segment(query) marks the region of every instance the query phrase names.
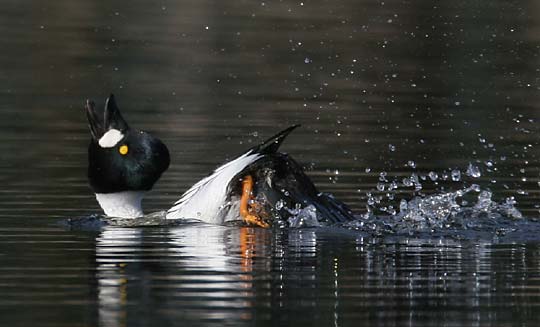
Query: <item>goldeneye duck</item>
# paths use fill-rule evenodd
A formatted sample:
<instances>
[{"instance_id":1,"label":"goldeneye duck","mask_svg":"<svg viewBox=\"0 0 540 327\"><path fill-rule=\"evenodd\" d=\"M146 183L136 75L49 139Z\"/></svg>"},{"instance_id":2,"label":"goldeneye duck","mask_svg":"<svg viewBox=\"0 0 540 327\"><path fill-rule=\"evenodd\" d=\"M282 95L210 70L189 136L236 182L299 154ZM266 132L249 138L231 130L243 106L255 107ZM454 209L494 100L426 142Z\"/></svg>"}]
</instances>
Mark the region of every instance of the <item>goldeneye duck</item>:
<instances>
[{"instance_id":1,"label":"goldeneye duck","mask_svg":"<svg viewBox=\"0 0 540 327\"><path fill-rule=\"evenodd\" d=\"M298 125L294 125L271 137L259 145L248 150L233 160L217 168L214 172L191 187L180 198L166 213L166 219L197 219L209 223L220 224L232 221L242 221L249 225L268 227L278 221L285 221L305 208L320 223L337 223L355 218L347 206L328 194L320 193L295 160L287 154L278 152L279 147L283 141ZM86 111L92 138L88 150L88 176L90 185L102 209L107 216L123 218L136 218L144 216L141 203L146 192L150 190L170 164L170 154L165 144L151 134L130 128L122 116L112 93L106 101L105 108L102 112L96 109L94 102L87 100Z\"/></svg>"}]
</instances>

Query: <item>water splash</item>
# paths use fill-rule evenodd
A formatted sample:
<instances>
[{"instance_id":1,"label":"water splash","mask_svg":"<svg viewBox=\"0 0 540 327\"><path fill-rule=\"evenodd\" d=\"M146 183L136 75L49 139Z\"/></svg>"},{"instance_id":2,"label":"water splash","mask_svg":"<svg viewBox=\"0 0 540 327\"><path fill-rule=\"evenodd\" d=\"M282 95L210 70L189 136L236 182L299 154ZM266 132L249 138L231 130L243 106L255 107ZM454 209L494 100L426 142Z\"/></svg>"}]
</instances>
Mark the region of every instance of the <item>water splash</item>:
<instances>
[{"instance_id":1,"label":"water splash","mask_svg":"<svg viewBox=\"0 0 540 327\"><path fill-rule=\"evenodd\" d=\"M424 196L417 196L408 201L403 198L399 205L399 212L385 216L375 215L372 209L367 213L357 220L344 224L347 228L380 236L393 234L400 235L411 235L421 232L426 232L434 234L446 231L456 232L454 236L463 235L459 232L473 229L487 232L502 233L507 226L509 221L516 221L524 219L521 213L515 206L516 202L513 197L506 198L501 204L492 200L492 193L488 190L482 190L478 185L474 184L469 187L457 191ZM472 197L472 193L478 193L475 201L469 201L465 198Z\"/></svg>"},{"instance_id":2,"label":"water splash","mask_svg":"<svg viewBox=\"0 0 540 327\"><path fill-rule=\"evenodd\" d=\"M321 225L319 221L316 208L312 205L309 205L303 208L299 206L293 210L289 209L288 210L291 215L288 219L288 223L289 227L295 228L308 227L320 227Z\"/></svg>"},{"instance_id":3,"label":"water splash","mask_svg":"<svg viewBox=\"0 0 540 327\"><path fill-rule=\"evenodd\" d=\"M474 177L472 178L477 178L481 177L481 172L479 168L471 163L469 163L468 167L466 172L467 176Z\"/></svg>"}]
</instances>

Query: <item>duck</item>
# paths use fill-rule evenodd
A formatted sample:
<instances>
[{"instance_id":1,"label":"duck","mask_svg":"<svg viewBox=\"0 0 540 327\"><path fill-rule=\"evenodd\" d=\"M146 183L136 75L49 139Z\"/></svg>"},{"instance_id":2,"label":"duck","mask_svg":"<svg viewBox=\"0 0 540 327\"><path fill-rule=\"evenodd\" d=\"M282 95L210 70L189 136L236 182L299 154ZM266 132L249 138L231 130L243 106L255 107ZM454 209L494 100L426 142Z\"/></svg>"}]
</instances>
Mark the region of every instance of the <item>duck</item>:
<instances>
[{"instance_id":1,"label":"duck","mask_svg":"<svg viewBox=\"0 0 540 327\"><path fill-rule=\"evenodd\" d=\"M193 219L212 224L225 224L231 222L239 222L246 225L266 228L276 225L284 226L291 218L306 217L315 221L317 225L329 225L354 219L354 215L348 206L330 194L320 192L301 167L289 154L277 151L285 138L301 125L293 125L283 130L218 167L211 173L184 192L180 197L165 213L165 219ZM106 100L104 110L97 109L94 101L86 100L85 109L91 136L88 148L88 181L97 201L106 216L118 218L140 218L145 216L142 207L142 200L169 167L171 157L167 146L158 138L147 132L131 128L123 117L117 104L115 97L112 93Z\"/></svg>"}]
</instances>

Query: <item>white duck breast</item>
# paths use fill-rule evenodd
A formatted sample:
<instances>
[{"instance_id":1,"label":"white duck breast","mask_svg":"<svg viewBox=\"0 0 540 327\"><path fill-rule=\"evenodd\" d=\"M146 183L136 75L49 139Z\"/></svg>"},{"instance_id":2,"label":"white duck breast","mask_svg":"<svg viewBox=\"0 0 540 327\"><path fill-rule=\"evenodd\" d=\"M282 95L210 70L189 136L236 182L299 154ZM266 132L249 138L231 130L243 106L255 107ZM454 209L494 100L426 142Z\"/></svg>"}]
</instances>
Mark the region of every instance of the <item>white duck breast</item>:
<instances>
[{"instance_id":1,"label":"white duck breast","mask_svg":"<svg viewBox=\"0 0 540 327\"><path fill-rule=\"evenodd\" d=\"M167 213L167 219L187 219L192 218L201 220L210 223L220 224L224 222L226 216L220 212L226 206L228 186L233 178L240 172L263 156L263 154L255 153L250 150L236 159L225 164L216 169L213 174L203 179L197 183L187 191L183 195Z\"/></svg>"},{"instance_id":2,"label":"white duck breast","mask_svg":"<svg viewBox=\"0 0 540 327\"><path fill-rule=\"evenodd\" d=\"M113 217L134 218L142 217L144 216L141 204L146 192L142 191L126 191L122 192L101 194L103 193L96 193L95 195L98 202L107 216Z\"/></svg>"}]
</instances>

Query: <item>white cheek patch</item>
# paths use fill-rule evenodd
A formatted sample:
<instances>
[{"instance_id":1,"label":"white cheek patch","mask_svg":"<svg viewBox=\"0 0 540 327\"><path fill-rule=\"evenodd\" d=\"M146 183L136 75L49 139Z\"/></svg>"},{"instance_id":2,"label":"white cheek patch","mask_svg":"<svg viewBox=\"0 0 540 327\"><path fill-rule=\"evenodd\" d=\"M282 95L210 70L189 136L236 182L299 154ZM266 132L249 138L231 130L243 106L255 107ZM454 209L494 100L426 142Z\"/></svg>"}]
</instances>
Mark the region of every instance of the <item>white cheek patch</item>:
<instances>
[{"instance_id":1,"label":"white cheek patch","mask_svg":"<svg viewBox=\"0 0 540 327\"><path fill-rule=\"evenodd\" d=\"M101 147L104 148L110 148L116 146L124 137L124 133L123 135L121 131L114 129L110 129L100 138L98 142Z\"/></svg>"}]
</instances>

